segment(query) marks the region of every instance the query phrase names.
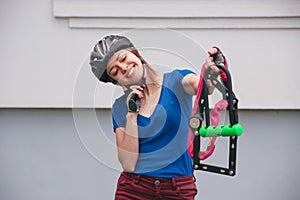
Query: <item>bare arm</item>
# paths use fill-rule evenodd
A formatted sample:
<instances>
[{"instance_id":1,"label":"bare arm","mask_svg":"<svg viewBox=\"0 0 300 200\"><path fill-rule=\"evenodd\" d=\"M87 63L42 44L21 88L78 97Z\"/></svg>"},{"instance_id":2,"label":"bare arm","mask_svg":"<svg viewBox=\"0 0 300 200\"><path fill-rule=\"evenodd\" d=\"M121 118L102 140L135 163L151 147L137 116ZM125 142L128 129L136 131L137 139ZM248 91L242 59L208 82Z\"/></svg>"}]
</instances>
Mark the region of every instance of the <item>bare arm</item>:
<instances>
[{"instance_id":1,"label":"bare arm","mask_svg":"<svg viewBox=\"0 0 300 200\"><path fill-rule=\"evenodd\" d=\"M192 74L188 74L183 78L182 83L184 89L187 94L194 95L197 93L198 86L200 78L199 75ZM209 95L212 94L215 88L212 84L210 80L207 80L208 92Z\"/></svg>"},{"instance_id":2,"label":"bare arm","mask_svg":"<svg viewBox=\"0 0 300 200\"><path fill-rule=\"evenodd\" d=\"M194 95L197 93L198 86L200 78L198 74L198 76L194 74L189 74L183 78L182 83L184 89L187 94ZM221 71L215 66L214 67L213 59L213 55L219 51L215 48L213 48L208 51L209 57L206 59L204 64L206 68L210 67L212 71L216 72L216 73ZM215 88L212 83L211 80L207 79L206 83L208 87L208 93L209 95L212 94ZM222 64L224 63L219 63Z\"/></svg>"},{"instance_id":3,"label":"bare arm","mask_svg":"<svg viewBox=\"0 0 300 200\"><path fill-rule=\"evenodd\" d=\"M200 75L190 74L188 74L183 78L182 83L184 89L187 94L194 95L197 93L199 81L200 81ZM206 83L208 87L208 93L209 95L212 94L215 88L209 79L208 81L207 79ZM211 57L207 58L204 64L205 64L206 68L207 68L210 66L212 66L212 62L210 58Z\"/></svg>"},{"instance_id":4,"label":"bare arm","mask_svg":"<svg viewBox=\"0 0 300 200\"><path fill-rule=\"evenodd\" d=\"M137 113L128 113L126 116L126 127L124 128L120 127L116 129L116 138L118 153L118 158L121 164L124 171L129 172L133 172L135 169L138 158L139 147L138 138L137 117Z\"/></svg>"}]
</instances>

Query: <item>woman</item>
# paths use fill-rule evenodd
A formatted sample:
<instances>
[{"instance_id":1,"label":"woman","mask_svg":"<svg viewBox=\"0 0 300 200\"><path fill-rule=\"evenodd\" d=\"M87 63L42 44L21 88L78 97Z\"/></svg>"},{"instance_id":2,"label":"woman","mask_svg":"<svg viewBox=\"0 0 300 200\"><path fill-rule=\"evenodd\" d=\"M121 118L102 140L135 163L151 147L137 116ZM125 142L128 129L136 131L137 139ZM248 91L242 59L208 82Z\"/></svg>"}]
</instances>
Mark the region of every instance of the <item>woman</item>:
<instances>
[{"instance_id":1,"label":"woman","mask_svg":"<svg viewBox=\"0 0 300 200\"><path fill-rule=\"evenodd\" d=\"M123 169L118 182L115 199L193 199L197 193L193 172L192 161L187 152L187 140L189 128L188 123L192 108L192 95L196 94L199 80L199 76L189 70L174 70L170 72L161 74L152 69L135 48L133 44L125 37L116 35L110 35L105 37L96 44L91 54L90 65L95 76L102 82L110 82L123 88L125 93L119 98L115 100L112 110L113 126L116 136L116 140L118 151L118 157ZM219 51L215 47L209 51L210 56L205 63L207 67L212 65L213 55ZM211 92L213 88L210 83L209 87ZM211 67L215 72L219 69Z\"/></svg>"}]
</instances>

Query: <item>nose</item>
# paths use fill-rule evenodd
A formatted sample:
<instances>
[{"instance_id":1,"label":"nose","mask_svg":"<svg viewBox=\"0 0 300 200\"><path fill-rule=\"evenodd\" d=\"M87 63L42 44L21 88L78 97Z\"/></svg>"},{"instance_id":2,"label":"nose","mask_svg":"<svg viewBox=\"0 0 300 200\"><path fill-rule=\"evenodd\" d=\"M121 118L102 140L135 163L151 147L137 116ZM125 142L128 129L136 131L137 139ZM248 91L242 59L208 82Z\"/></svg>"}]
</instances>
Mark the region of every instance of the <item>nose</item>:
<instances>
[{"instance_id":1,"label":"nose","mask_svg":"<svg viewBox=\"0 0 300 200\"><path fill-rule=\"evenodd\" d=\"M120 69L124 75L126 73L128 69L128 65L125 63L120 63Z\"/></svg>"}]
</instances>

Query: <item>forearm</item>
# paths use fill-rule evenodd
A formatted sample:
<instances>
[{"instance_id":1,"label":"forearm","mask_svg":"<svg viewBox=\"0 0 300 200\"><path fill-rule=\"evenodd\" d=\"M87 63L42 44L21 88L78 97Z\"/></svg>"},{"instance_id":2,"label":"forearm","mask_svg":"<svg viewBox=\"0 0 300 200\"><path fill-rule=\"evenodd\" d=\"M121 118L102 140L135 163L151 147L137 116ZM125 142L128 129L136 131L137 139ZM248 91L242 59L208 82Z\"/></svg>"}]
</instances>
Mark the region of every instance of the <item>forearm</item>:
<instances>
[{"instance_id":1,"label":"forearm","mask_svg":"<svg viewBox=\"0 0 300 200\"><path fill-rule=\"evenodd\" d=\"M117 131L117 135L118 157L124 171L126 171L130 172L134 171L138 158L139 147L138 136L137 115L137 113L128 113L126 117L126 128L121 131Z\"/></svg>"}]
</instances>

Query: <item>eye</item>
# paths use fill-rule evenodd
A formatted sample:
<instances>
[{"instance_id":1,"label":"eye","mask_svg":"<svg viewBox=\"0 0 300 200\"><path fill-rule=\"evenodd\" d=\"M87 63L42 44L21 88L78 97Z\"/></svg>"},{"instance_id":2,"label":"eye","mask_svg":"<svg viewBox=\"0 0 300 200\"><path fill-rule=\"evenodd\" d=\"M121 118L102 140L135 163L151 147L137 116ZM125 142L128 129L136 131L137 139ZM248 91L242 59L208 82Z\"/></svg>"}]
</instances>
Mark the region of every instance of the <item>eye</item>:
<instances>
[{"instance_id":1,"label":"eye","mask_svg":"<svg viewBox=\"0 0 300 200\"><path fill-rule=\"evenodd\" d=\"M112 71L112 75L115 76L117 75L119 70L116 68Z\"/></svg>"},{"instance_id":2,"label":"eye","mask_svg":"<svg viewBox=\"0 0 300 200\"><path fill-rule=\"evenodd\" d=\"M116 76L118 73L118 68L116 67L112 67L110 71L109 72L110 75L112 76Z\"/></svg>"},{"instance_id":3,"label":"eye","mask_svg":"<svg viewBox=\"0 0 300 200\"><path fill-rule=\"evenodd\" d=\"M122 56L120 61L123 62L126 60L126 54L122 55Z\"/></svg>"}]
</instances>

